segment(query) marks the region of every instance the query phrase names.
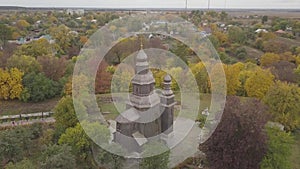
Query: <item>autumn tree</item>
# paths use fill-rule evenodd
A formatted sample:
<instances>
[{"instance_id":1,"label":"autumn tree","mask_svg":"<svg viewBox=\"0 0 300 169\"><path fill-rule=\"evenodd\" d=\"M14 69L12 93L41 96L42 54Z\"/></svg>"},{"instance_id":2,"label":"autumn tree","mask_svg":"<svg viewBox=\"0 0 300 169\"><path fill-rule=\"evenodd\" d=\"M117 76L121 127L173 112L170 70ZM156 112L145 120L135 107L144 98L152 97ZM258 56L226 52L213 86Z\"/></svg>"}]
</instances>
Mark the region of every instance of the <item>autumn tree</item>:
<instances>
[{"instance_id":1,"label":"autumn tree","mask_svg":"<svg viewBox=\"0 0 300 169\"><path fill-rule=\"evenodd\" d=\"M0 53L0 68L6 68L7 66L7 59L9 59L13 54L17 47L17 44L12 43L8 43L2 46L3 48L3 49Z\"/></svg>"},{"instance_id":2,"label":"autumn tree","mask_svg":"<svg viewBox=\"0 0 300 169\"><path fill-rule=\"evenodd\" d=\"M131 78L134 76L134 72L130 67L124 66L119 66L119 70L115 71L114 75L113 75L111 87L112 92L123 92L131 90L127 87L129 87L131 82Z\"/></svg>"},{"instance_id":3,"label":"autumn tree","mask_svg":"<svg viewBox=\"0 0 300 169\"><path fill-rule=\"evenodd\" d=\"M180 89L179 83L180 84L184 84L184 80L187 80L182 77L184 77L183 70L181 67L172 67L169 71L168 73L171 75L172 79L171 89L174 91L179 91Z\"/></svg>"},{"instance_id":4,"label":"autumn tree","mask_svg":"<svg viewBox=\"0 0 300 169\"><path fill-rule=\"evenodd\" d=\"M262 43L263 51L265 52L269 52L278 54L283 53L287 51L289 51L290 47L287 43L279 40L278 39L274 40L273 39L271 40L265 41Z\"/></svg>"},{"instance_id":5,"label":"autumn tree","mask_svg":"<svg viewBox=\"0 0 300 169\"><path fill-rule=\"evenodd\" d=\"M260 57L262 58L260 59L262 67L263 66L267 66L265 67L270 66L272 65L272 64L280 61L280 56L278 54L272 53L266 53Z\"/></svg>"},{"instance_id":6,"label":"autumn tree","mask_svg":"<svg viewBox=\"0 0 300 169\"><path fill-rule=\"evenodd\" d=\"M270 109L269 111L273 116L274 121L278 122L284 125L286 130L290 131L296 129L300 127L300 103L299 105L300 99L300 90L298 86L293 84L289 84L285 82L276 81L275 85L272 86L269 91L266 95L264 99L264 102L268 105Z\"/></svg>"},{"instance_id":7,"label":"autumn tree","mask_svg":"<svg viewBox=\"0 0 300 169\"><path fill-rule=\"evenodd\" d=\"M120 41L110 50L108 52L105 56L105 60L106 60L108 64L112 64L117 65L115 64L120 64L123 59L133 53L139 50L142 42L143 46L144 49L149 48L154 48L165 49L165 47L162 43L162 42L159 37L155 37L148 39L143 36L137 37L133 37L135 36L124 39L120 39Z\"/></svg>"},{"instance_id":8,"label":"autumn tree","mask_svg":"<svg viewBox=\"0 0 300 169\"><path fill-rule=\"evenodd\" d=\"M260 69L255 70L246 81L245 84L245 89L249 97L255 97L261 99L263 98L273 84L274 77L270 72L269 70L265 70L258 68Z\"/></svg>"},{"instance_id":9,"label":"autumn tree","mask_svg":"<svg viewBox=\"0 0 300 169\"><path fill-rule=\"evenodd\" d=\"M264 41L268 41L276 38L277 37L276 34L275 34L272 32L262 32L258 35L261 36L262 40Z\"/></svg>"},{"instance_id":10,"label":"autumn tree","mask_svg":"<svg viewBox=\"0 0 300 169\"><path fill-rule=\"evenodd\" d=\"M253 72L249 70L245 70L247 69L243 70L239 73L239 80L241 84L239 89L237 91L236 95L241 96L247 96L247 92L245 88L245 84L248 78L253 75Z\"/></svg>"},{"instance_id":11,"label":"autumn tree","mask_svg":"<svg viewBox=\"0 0 300 169\"><path fill-rule=\"evenodd\" d=\"M195 77L197 83L199 87L200 92L203 93L208 93L210 91L209 86L208 74L206 69L204 63L200 62L196 64L191 66L191 70L193 74Z\"/></svg>"},{"instance_id":12,"label":"autumn tree","mask_svg":"<svg viewBox=\"0 0 300 169\"><path fill-rule=\"evenodd\" d=\"M294 63L287 61L278 61L280 62L273 63L271 68L271 72L274 74L276 79L282 81L284 81L292 83L296 83L297 81L297 76L294 70L296 69L296 65Z\"/></svg>"},{"instance_id":13,"label":"autumn tree","mask_svg":"<svg viewBox=\"0 0 300 169\"><path fill-rule=\"evenodd\" d=\"M243 68L243 64L239 62L233 65L224 65L224 69L226 77L227 94L230 95L235 95L237 92L241 85L241 84L239 80L239 74Z\"/></svg>"},{"instance_id":14,"label":"autumn tree","mask_svg":"<svg viewBox=\"0 0 300 169\"><path fill-rule=\"evenodd\" d=\"M211 90L212 91L214 91L216 93L225 95L226 93L226 86L224 85L228 84L226 82L226 75L224 75L225 73L222 63L217 63L219 64L216 64L212 67L210 75L211 76L209 80L210 80Z\"/></svg>"},{"instance_id":15,"label":"autumn tree","mask_svg":"<svg viewBox=\"0 0 300 169\"><path fill-rule=\"evenodd\" d=\"M50 44L45 38L41 38L41 39L33 41L27 44L24 44L18 47L19 48L15 51L15 55L24 55L31 56L37 58L38 56L53 55L51 54L55 53L56 49L53 45L54 44Z\"/></svg>"},{"instance_id":16,"label":"autumn tree","mask_svg":"<svg viewBox=\"0 0 300 169\"><path fill-rule=\"evenodd\" d=\"M102 61L99 65L96 76L95 85L95 92L98 93L106 93L110 91L111 85L112 75L111 73L107 71L108 64L104 61Z\"/></svg>"},{"instance_id":17,"label":"autumn tree","mask_svg":"<svg viewBox=\"0 0 300 169\"><path fill-rule=\"evenodd\" d=\"M15 55L14 55L8 59L7 62L7 67L10 68L17 68L26 74L29 73L33 72L37 73L40 72L41 68L41 66L34 57L29 56L25 55L19 55L21 56Z\"/></svg>"},{"instance_id":18,"label":"autumn tree","mask_svg":"<svg viewBox=\"0 0 300 169\"><path fill-rule=\"evenodd\" d=\"M12 68L10 69L4 70L0 68L0 99L6 99L4 100L11 99L20 98L21 92L23 91L22 78L24 73L20 71L16 68Z\"/></svg>"},{"instance_id":19,"label":"autumn tree","mask_svg":"<svg viewBox=\"0 0 300 169\"><path fill-rule=\"evenodd\" d=\"M218 31L214 32L213 31L213 35L219 40L217 41L221 43L219 44L224 47L225 46L228 44L228 35L222 32Z\"/></svg>"},{"instance_id":20,"label":"autumn tree","mask_svg":"<svg viewBox=\"0 0 300 169\"><path fill-rule=\"evenodd\" d=\"M57 27L51 27L49 30L50 35L54 38L56 43L61 50L60 49L59 53L63 54L67 52L71 44L71 41L73 37L70 33L69 35L70 30L71 29L64 25L60 25Z\"/></svg>"},{"instance_id":21,"label":"autumn tree","mask_svg":"<svg viewBox=\"0 0 300 169\"><path fill-rule=\"evenodd\" d=\"M237 97L228 97L221 121L212 135L204 144L200 145L200 150L204 151L205 154L209 163L209 168L214 169L253 169L259 169L259 165L266 152L266 135L264 131L264 127L267 121L267 118L265 114L265 107L257 100L253 99L249 99L242 103Z\"/></svg>"},{"instance_id":22,"label":"autumn tree","mask_svg":"<svg viewBox=\"0 0 300 169\"><path fill-rule=\"evenodd\" d=\"M25 20L22 19L17 21L16 25L19 29L24 30L26 29L31 25Z\"/></svg>"},{"instance_id":23,"label":"autumn tree","mask_svg":"<svg viewBox=\"0 0 300 169\"><path fill-rule=\"evenodd\" d=\"M37 59L37 60L40 64L42 68L42 72L46 75L45 76L52 80L57 81L64 76L64 75L66 68L67 62L65 58L60 58L53 56L50 55L46 56L39 56Z\"/></svg>"}]
</instances>

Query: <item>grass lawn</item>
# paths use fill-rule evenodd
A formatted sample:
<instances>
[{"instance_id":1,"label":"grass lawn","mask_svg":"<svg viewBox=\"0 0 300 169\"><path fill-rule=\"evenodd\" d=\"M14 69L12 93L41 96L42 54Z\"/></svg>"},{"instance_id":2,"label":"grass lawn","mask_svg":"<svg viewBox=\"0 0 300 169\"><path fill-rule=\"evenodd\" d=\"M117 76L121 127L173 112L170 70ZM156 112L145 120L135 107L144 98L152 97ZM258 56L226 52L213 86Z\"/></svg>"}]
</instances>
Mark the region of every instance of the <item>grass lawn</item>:
<instances>
[{"instance_id":1,"label":"grass lawn","mask_svg":"<svg viewBox=\"0 0 300 169\"><path fill-rule=\"evenodd\" d=\"M31 113L42 112L51 111L56 105L60 99L61 98L52 98L54 99L49 99L41 102L35 103L30 102L26 103L23 102L18 100L14 100L6 101L0 100L0 115L10 115Z\"/></svg>"},{"instance_id":2,"label":"grass lawn","mask_svg":"<svg viewBox=\"0 0 300 169\"><path fill-rule=\"evenodd\" d=\"M300 157L300 130L299 130L297 131L293 134L293 135L295 139L295 142L293 146L292 147L292 154L290 160L291 160L292 168L293 169L300 169L300 159L299 161Z\"/></svg>"}]
</instances>

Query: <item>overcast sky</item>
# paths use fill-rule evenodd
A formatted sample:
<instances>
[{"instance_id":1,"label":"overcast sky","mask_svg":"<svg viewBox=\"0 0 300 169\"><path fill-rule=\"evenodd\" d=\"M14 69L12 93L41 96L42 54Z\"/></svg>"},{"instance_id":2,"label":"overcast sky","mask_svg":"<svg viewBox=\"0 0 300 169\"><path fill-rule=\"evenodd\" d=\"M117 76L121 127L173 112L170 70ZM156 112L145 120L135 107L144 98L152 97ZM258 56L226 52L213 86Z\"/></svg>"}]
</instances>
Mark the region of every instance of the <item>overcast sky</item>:
<instances>
[{"instance_id":1,"label":"overcast sky","mask_svg":"<svg viewBox=\"0 0 300 169\"><path fill-rule=\"evenodd\" d=\"M103 8L185 8L185 0L0 0L0 6L13 6L36 7L80 7ZM211 8L263 8L279 8L300 9L300 0L210 0ZM208 0L188 0L188 8L207 8Z\"/></svg>"}]
</instances>

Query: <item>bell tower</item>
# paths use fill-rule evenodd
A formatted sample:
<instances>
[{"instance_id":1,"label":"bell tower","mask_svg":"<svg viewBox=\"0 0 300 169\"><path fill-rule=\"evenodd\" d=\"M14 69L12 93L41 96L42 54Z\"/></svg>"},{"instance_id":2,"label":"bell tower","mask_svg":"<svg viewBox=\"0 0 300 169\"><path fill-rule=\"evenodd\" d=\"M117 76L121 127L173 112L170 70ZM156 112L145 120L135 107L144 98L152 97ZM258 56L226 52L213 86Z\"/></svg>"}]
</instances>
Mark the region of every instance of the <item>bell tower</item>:
<instances>
[{"instance_id":1,"label":"bell tower","mask_svg":"<svg viewBox=\"0 0 300 169\"><path fill-rule=\"evenodd\" d=\"M164 78L164 87L162 91L161 100L161 108L162 114L161 118L162 132L163 133L167 135L173 132L173 126L174 110L174 106L176 103L174 99L175 96L172 90L171 89L171 79L170 75L167 74Z\"/></svg>"},{"instance_id":2,"label":"bell tower","mask_svg":"<svg viewBox=\"0 0 300 169\"><path fill-rule=\"evenodd\" d=\"M157 95L152 91L154 91L155 85L155 80L152 73L149 69L148 57L147 56L143 49L143 45L141 43L141 49L138 53L136 59L135 71L135 75L132 80L131 83L132 83L133 91L130 95L129 98L130 102L128 102L127 107L134 107L139 110L145 110L155 106L156 105L160 103L159 97L154 97Z\"/></svg>"}]
</instances>

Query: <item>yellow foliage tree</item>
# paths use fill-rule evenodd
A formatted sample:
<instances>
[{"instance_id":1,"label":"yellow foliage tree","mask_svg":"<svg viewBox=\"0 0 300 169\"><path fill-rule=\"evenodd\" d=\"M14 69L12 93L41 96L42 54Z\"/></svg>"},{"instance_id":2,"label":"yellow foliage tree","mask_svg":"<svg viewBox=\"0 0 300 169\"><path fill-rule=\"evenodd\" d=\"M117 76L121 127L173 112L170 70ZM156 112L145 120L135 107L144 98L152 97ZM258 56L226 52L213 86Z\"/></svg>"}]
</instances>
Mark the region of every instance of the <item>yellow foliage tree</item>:
<instances>
[{"instance_id":1,"label":"yellow foliage tree","mask_svg":"<svg viewBox=\"0 0 300 169\"><path fill-rule=\"evenodd\" d=\"M261 56L261 65L264 66L269 66L273 63L275 63L279 61L280 61L280 56L278 54L272 53L265 53L265 54Z\"/></svg>"},{"instance_id":2,"label":"yellow foliage tree","mask_svg":"<svg viewBox=\"0 0 300 169\"><path fill-rule=\"evenodd\" d=\"M16 68L10 68L12 69L6 70L0 69L0 99L5 99L5 100L9 99L20 98L20 95L23 89L22 82L22 77L24 73L20 71Z\"/></svg>"},{"instance_id":3,"label":"yellow foliage tree","mask_svg":"<svg viewBox=\"0 0 300 169\"><path fill-rule=\"evenodd\" d=\"M18 28L22 30L30 26L30 24L25 20L18 20L16 24Z\"/></svg>"},{"instance_id":4,"label":"yellow foliage tree","mask_svg":"<svg viewBox=\"0 0 300 169\"><path fill-rule=\"evenodd\" d=\"M209 81L211 92L219 94L221 94L225 95L226 93L226 84L227 86L226 79L224 77L225 72L224 67L224 65L220 63L218 63L214 65L211 70L210 73Z\"/></svg>"},{"instance_id":5,"label":"yellow foliage tree","mask_svg":"<svg viewBox=\"0 0 300 169\"><path fill-rule=\"evenodd\" d=\"M225 74L226 76L227 94L230 95L235 95L240 87L241 85L240 81L239 80L239 74L241 71L243 67L243 64L241 63L237 63L233 65L224 65Z\"/></svg>"},{"instance_id":6,"label":"yellow foliage tree","mask_svg":"<svg viewBox=\"0 0 300 169\"><path fill-rule=\"evenodd\" d=\"M300 127L300 103L299 105L300 97L300 89L297 85L293 84L290 84L286 82L276 81L276 82L270 89L266 95L264 99L264 102L269 106L269 110L272 115L274 121L276 121L284 125L286 130L292 131Z\"/></svg>"},{"instance_id":7,"label":"yellow foliage tree","mask_svg":"<svg viewBox=\"0 0 300 169\"><path fill-rule=\"evenodd\" d=\"M249 97L255 97L261 99L263 98L268 91L270 87L274 84L274 75L268 70L264 70L260 68L258 68L258 69L254 71L246 81L245 84L245 89Z\"/></svg>"}]
</instances>

